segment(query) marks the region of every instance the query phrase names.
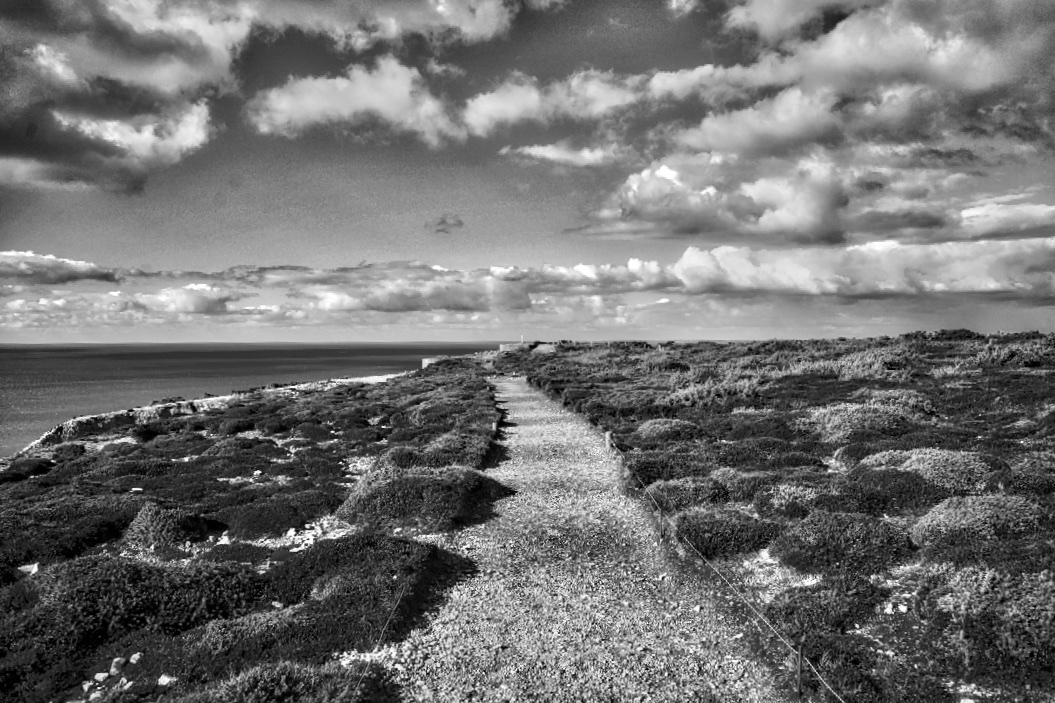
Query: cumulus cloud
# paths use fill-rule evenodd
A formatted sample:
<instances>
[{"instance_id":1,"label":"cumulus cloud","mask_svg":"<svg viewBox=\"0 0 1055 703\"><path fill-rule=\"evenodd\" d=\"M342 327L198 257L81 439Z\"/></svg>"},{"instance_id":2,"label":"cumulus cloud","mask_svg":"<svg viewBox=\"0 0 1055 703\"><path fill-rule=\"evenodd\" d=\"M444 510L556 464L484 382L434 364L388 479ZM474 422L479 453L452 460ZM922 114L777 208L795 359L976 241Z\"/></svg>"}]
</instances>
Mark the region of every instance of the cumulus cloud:
<instances>
[{"instance_id":1,"label":"cumulus cloud","mask_svg":"<svg viewBox=\"0 0 1055 703\"><path fill-rule=\"evenodd\" d=\"M838 248L806 248L791 250L760 250L727 246L705 251L691 246L671 268L690 293L739 292L845 296L914 295L942 293L1013 294L1024 296L1050 296L1055 289L1055 239L1046 239L928 244L904 244L892 241L881 241Z\"/></svg>"},{"instance_id":2,"label":"cumulus cloud","mask_svg":"<svg viewBox=\"0 0 1055 703\"><path fill-rule=\"evenodd\" d=\"M830 163L808 159L789 162L772 159L758 162L714 154L670 156L630 176L596 217L614 222L641 221L659 224L675 234L735 234L752 236L762 240L839 242L843 235L841 213L848 201L842 180Z\"/></svg>"},{"instance_id":3,"label":"cumulus cloud","mask_svg":"<svg viewBox=\"0 0 1055 703\"><path fill-rule=\"evenodd\" d=\"M77 281L92 280L96 281L117 282L120 277L118 272L89 262L60 258L53 255L37 254L31 251L0 251L0 281L30 284L57 285Z\"/></svg>"},{"instance_id":4,"label":"cumulus cloud","mask_svg":"<svg viewBox=\"0 0 1055 703\"><path fill-rule=\"evenodd\" d=\"M740 4L731 9L727 17L728 25L735 27L747 27L757 31L760 36L769 41L779 39L798 29L807 21L818 16L825 10L850 10L876 4L878 0L743 0Z\"/></svg>"},{"instance_id":5,"label":"cumulus cloud","mask_svg":"<svg viewBox=\"0 0 1055 703\"><path fill-rule=\"evenodd\" d=\"M493 90L476 95L468 100L463 113L463 119L472 135L487 136L500 127L526 121L547 122L561 118L577 120L596 120L639 101L641 96L640 88L646 80L643 76L618 76L613 72L590 69L576 72L566 79L541 87L534 78L518 72Z\"/></svg>"},{"instance_id":6,"label":"cumulus cloud","mask_svg":"<svg viewBox=\"0 0 1055 703\"><path fill-rule=\"evenodd\" d=\"M530 160L546 162L567 166L584 167L605 165L619 160L623 155L621 150L616 146L611 144L595 147L585 147L577 149L572 146L566 141L544 145L529 145L515 148L510 146L503 147L499 153L503 155L518 156Z\"/></svg>"},{"instance_id":7,"label":"cumulus cloud","mask_svg":"<svg viewBox=\"0 0 1055 703\"><path fill-rule=\"evenodd\" d=\"M521 5L497 0L444 0L440 2L429 0L361 0L354 2L339 0L248 0L260 23L278 27L295 27L329 36L361 51L380 41L392 41L410 34L424 35L435 41L481 42L506 33ZM526 4L534 9L546 9L561 4L555 0L529 0ZM224 0L230 6L242 5L247 0Z\"/></svg>"},{"instance_id":8,"label":"cumulus cloud","mask_svg":"<svg viewBox=\"0 0 1055 703\"><path fill-rule=\"evenodd\" d=\"M625 79L642 92L642 101L661 110L683 100L701 101L709 112L696 125L660 124L650 132L651 149L661 155L648 169L631 174L594 213L593 222L580 230L593 233L702 234L729 240L745 233L840 243L848 232L857 239L878 236L945 239L988 236L1048 225L1047 203L1034 198L1013 208L1000 202L977 207L956 202L958 190L1010 164L1036 159L1055 148L1055 122L1050 118L1055 92L1055 6L1042 0L935 2L919 0L739 0L726 18L728 27L756 32L763 42L753 61L736 65L704 65ZM824 177L808 164L826 164Z\"/></svg>"},{"instance_id":9,"label":"cumulus cloud","mask_svg":"<svg viewBox=\"0 0 1055 703\"><path fill-rule=\"evenodd\" d=\"M371 325L422 324L471 326L518 322L545 327L575 324L581 330L653 320L655 315L693 317L709 307L726 316L739 301L765 295L778 305L792 297L829 300L833 303L886 298L923 301L970 295L995 303L1049 304L1055 289L1055 237L915 244L888 240L849 245L788 248L729 246L706 248L691 246L672 264L632 258L625 265L597 264L527 267L505 266L458 270L417 262L392 262L328 269L288 266L264 267L243 266L207 274L177 272L119 277L93 264L24 253L4 253L3 277L14 281L0 310L0 328L146 324L167 321L207 320L217 324L322 325L351 320ZM120 289L101 293L92 279L120 283Z\"/></svg>"},{"instance_id":10,"label":"cumulus cloud","mask_svg":"<svg viewBox=\"0 0 1055 703\"><path fill-rule=\"evenodd\" d=\"M0 183L33 187L95 186L120 191L137 191L151 170L170 165L207 142L211 135L209 108L202 96L236 89L232 68L235 55L250 33L254 14L248 4L225 6L220 3L128 1L72 3L58 0L42 0L36 3L18 3L0 8L0 23L5 29L0 64Z\"/></svg>"},{"instance_id":11,"label":"cumulus cloud","mask_svg":"<svg viewBox=\"0 0 1055 703\"><path fill-rule=\"evenodd\" d=\"M681 145L703 151L719 151L747 156L767 155L785 152L797 146L836 140L840 135L839 119L831 112L837 97L830 93L804 93L800 88L790 88L770 99L762 100L747 108L708 116L697 127L680 132L675 138Z\"/></svg>"},{"instance_id":12,"label":"cumulus cloud","mask_svg":"<svg viewBox=\"0 0 1055 703\"><path fill-rule=\"evenodd\" d=\"M413 133L431 146L439 146L445 139L461 137L460 130L449 117L444 103L429 92L419 71L403 65L392 56L383 56L373 69L352 65L344 76L333 78L308 78L290 79L284 86L260 92L247 106L249 120L260 133L292 137L316 125L354 124L369 119L377 119L400 131Z\"/></svg>"}]
</instances>

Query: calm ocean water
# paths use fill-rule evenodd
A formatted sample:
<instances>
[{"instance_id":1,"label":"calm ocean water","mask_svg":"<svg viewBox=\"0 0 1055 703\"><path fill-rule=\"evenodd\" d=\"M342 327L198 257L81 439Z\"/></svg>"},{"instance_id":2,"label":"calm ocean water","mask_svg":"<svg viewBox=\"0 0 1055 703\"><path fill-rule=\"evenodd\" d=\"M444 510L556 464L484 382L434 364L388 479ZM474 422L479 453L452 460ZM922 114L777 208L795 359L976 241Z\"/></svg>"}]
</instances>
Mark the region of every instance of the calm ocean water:
<instances>
[{"instance_id":1,"label":"calm ocean water","mask_svg":"<svg viewBox=\"0 0 1055 703\"><path fill-rule=\"evenodd\" d=\"M320 380L338 377L379 375L420 368L422 357L461 354L497 347L497 343L303 346L297 345L95 345L75 347L23 346L0 346L0 457L14 453L59 423L74 416L126 409L177 395L189 399L209 394L219 395L272 383Z\"/></svg>"}]
</instances>

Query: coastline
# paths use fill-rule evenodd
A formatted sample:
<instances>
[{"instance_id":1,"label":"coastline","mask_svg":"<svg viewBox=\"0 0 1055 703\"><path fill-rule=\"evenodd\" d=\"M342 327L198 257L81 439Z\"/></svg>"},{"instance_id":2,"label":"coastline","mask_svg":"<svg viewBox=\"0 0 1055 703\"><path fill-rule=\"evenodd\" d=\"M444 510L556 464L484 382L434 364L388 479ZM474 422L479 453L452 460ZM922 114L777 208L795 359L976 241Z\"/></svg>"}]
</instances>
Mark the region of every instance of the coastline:
<instances>
[{"instance_id":1,"label":"coastline","mask_svg":"<svg viewBox=\"0 0 1055 703\"><path fill-rule=\"evenodd\" d=\"M124 410L84 415L73 417L45 432L37 439L12 454L0 458L0 472L4 471L11 461L31 455L34 451L76 439L87 434L110 430L179 415L190 415L226 405L236 398L252 393L291 395L307 391L325 391L337 386L355 383L374 384L411 373L412 371L353 377L340 377L318 381L313 381L269 388L249 389L224 395L208 396L186 400L140 406Z\"/></svg>"}]
</instances>

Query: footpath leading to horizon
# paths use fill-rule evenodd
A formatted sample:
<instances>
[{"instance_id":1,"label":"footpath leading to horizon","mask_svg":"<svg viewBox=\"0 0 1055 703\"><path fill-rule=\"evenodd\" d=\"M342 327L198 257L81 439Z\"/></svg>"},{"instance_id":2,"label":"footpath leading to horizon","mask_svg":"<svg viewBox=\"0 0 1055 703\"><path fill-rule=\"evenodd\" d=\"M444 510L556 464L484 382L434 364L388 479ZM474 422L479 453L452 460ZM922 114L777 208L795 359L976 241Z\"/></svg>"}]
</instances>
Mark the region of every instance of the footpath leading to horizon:
<instances>
[{"instance_id":1,"label":"footpath leading to horizon","mask_svg":"<svg viewBox=\"0 0 1055 703\"><path fill-rule=\"evenodd\" d=\"M408 701L691 701L766 702L791 700L776 689L772 675L751 657L743 643L743 626L720 613L700 582L672 570L656 547L656 534L642 505L618 491L618 468L599 431L517 379L499 379L496 397L507 413L503 445L508 456L487 474L517 492L495 504L496 518L432 539L440 546L475 560L479 571L449 590L441 607L403 641L377 654L393 669Z\"/></svg>"}]
</instances>

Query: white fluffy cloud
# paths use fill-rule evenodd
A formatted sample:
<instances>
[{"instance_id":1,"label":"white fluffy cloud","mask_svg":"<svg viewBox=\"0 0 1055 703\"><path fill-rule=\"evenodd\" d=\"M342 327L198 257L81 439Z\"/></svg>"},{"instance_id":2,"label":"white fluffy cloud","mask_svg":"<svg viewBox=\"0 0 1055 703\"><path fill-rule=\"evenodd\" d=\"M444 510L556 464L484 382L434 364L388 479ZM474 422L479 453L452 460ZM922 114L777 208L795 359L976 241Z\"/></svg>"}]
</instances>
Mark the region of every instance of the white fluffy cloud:
<instances>
[{"instance_id":1,"label":"white fluffy cloud","mask_svg":"<svg viewBox=\"0 0 1055 703\"><path fill-rule=\"evenodd\" d=\"M99 119L72 113L55 111L53 115L62 128L77 132L87 138L117 148L122 154L120 159L128 162L129 167L139 169L171 165L178 162L184 155L198 149L208 141L211 132L209 110L205 101L186 106L170 115L142 115L127 119Z\"/></svg>"},{"instance_id":2,"label":"white fluffy cloud","mask_svg":"<svg viewBox=\"0 0 1055 703\"><path fill-rule=\"evenodd\" d=\"M596 147L585 147L577 149L564 141L558 143L543 145L531 145L513 148L509 146L504 147L499 151L503 155L513 155L523 157L531 160L540 161L569 166L583 167L598 166L611 163L620 159L622 155L619 148L612 144Z\"/></svg>"},{"instance_id":3,"label":"white fluffy cloud","mask_svg":"<svg viewBox=\"0 0 1055 703\"><path fill-rule=\"evenodd\" d=\"M727 246L705 251L691 246L671 268L689 292L762 292L792 294L854 296L931 294L936 293L1000 293L1027 296L1050 296L1055 290L1055 275L1050 267L1055 261L1055 239L1036 239L911 245L887 241L836 248L806 248L791 250L760 250Z\"/></svg>"},{"instance_id":4,"label":"white fluffy cloud","mask_svg":"<svg viewBox=\"0 0 1055 703\"><path fill-rule=\"evenodd\" d=\"M120 275L114 270L105 268L89 262L60 258L53 255L37 254L31 251L0 251L0 281L14 281L18 283L58 285L75 281L88 280L116 282Z\"/></svg>"},{"instance_id":5,"label":"white fluffy cloud","mask_svg":"<svg viewBox=\"0 0 1055 703\"><path fill-rule=\"evenodd\" d=\"M748 156L754 156L781 153L798 146L837 139L839 135L839 118L831 112L837 97L828 92L806 93L797 87L787 89L771 99L762 100L749 107L731 112L709 115L697 127L680 132L676 137L679 144L702 151L718 151Z\"/></svg>"},{"instance_id":6,"label":"white fluffy cloud","mask_svg":"<svg viewBox=\"0 0 1055 703\"><path fill-rule=\"evenodd\" d=\"M540 87L535 79L523 74L515 74L493 90L475 96L468 100L462 118L472 134L479 136L487 136L500 127L526 121L548 122L555 119L595 120L640 101L642 87L646 79L642 76L619 77L613 73L591 69L577 72L566 79Z\"/></svg>"},{"instance_id":7,"label":"white fluffy cloud","mask_svg":"<svg viewBox=\"0 0 1055 703\"><path fill-rule=\"evenodd\" d=\"M308 78L292 79L283 86L264 91L256 96L247 107L250 122L262 133L294 136L316 125L353 123L372 118L380 120L398 130L415 134L432 146L438 146L446 138L459 138L462 133L449 117L444 102L430 93L419 71L402 65L394 57L386 56L379 59L373 70L352 65L344 76L333 78Z\"/></svg>"}]
</instances>

